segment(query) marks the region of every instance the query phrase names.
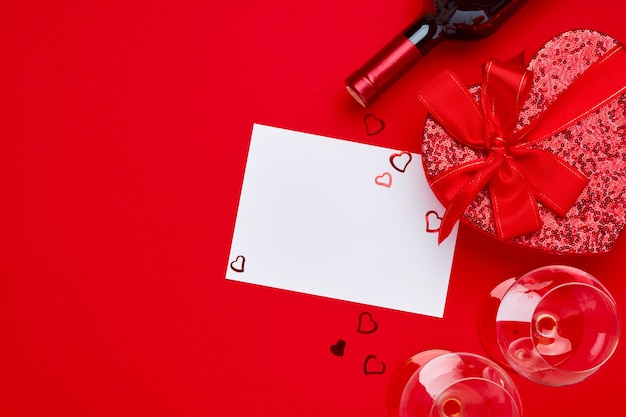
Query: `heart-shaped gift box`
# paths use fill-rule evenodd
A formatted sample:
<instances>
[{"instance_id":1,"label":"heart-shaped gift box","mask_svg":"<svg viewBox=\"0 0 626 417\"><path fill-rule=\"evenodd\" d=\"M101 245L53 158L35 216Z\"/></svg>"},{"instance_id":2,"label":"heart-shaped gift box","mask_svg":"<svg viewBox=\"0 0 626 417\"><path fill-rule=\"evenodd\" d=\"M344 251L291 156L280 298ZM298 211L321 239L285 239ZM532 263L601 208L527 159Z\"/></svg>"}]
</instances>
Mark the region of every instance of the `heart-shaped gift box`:
<instances>
[{"instance_id":1,"label":"heart-shaped gift box","mask_svg":"<svg viewBox=\"0 0 626 417\"><path fill-rule=\"evenodd\" d=\"M605 34L590 30L576 30L566 32L550 40L525 64L521 54L516 61L501 62L493 61L484 66L482 84L466 88L453 73L444 73L417 94L429 113L425 125L422 144L423 163L429 184L446 209L440 232L440 239L444 239L458 219L495 237L514 244L555 253L578 254L602 253L608 251L624 227L626 214L626 52L619 42Z\"/></svg>"}]
</instances>

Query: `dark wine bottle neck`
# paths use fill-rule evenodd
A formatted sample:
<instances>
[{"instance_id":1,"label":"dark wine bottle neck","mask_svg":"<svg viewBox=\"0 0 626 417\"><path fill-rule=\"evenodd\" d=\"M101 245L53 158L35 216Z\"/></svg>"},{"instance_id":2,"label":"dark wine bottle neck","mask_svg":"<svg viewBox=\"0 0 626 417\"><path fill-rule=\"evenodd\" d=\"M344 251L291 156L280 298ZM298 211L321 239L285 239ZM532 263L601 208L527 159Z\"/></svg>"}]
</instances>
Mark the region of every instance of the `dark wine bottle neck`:
<instances>
[{"instance_id":1,"label":"dark wine bottle neck","mask_svg":"<svg viewBox=\"0 0 626 417\"><path fill-rule=\"evenodd\" d=\"M434 15L429 14L420 18L411 24L409 26L402 34L414 45L419 49L422 54L426 53L442 40L444 39L444 34L442 30L442 26L437 23Z\"/></svg>"}]
</instances>

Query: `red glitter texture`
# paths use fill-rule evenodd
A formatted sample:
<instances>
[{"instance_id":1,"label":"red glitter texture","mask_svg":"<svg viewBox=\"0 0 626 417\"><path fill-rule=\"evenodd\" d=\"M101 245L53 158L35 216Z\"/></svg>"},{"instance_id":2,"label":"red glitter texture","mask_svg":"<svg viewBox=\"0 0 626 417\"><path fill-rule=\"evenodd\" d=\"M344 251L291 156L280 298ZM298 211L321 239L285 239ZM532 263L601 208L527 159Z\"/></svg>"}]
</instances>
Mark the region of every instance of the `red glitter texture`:
<instances>
[{"instance_id":1,"label":"red glitter texture","mask_svg":"<svg viewBox=\"0 0 626 417\"><path fill-rule=\"evenodd\" d=\"M572 126L547 140L536 144L536 148L548 150L562 158L589 178L590 182L565 217L561 217L539 204L539 209L543 225L540 231L508 240L514 244L555 253L572 254L590 254L607 252L623 229L626 218L625 198L626 188L626 94L622 94L607 103ZM589 30L575 30L561 34L544 45L527 65L534 73L532 90L520 114L518 128L525 126L537 117L574 80L596 61L619 43L605 34ZM455 140L430 116L426 122L423 141L423 156L426 173L429 179L452 167L485 156L480 152L470 148ZM488 191L484 189L468 207L463 216L463 221L495 237L492 207ZM474 86L469 88L479 102L480 86Z\"/></svg>"}]
</instances>

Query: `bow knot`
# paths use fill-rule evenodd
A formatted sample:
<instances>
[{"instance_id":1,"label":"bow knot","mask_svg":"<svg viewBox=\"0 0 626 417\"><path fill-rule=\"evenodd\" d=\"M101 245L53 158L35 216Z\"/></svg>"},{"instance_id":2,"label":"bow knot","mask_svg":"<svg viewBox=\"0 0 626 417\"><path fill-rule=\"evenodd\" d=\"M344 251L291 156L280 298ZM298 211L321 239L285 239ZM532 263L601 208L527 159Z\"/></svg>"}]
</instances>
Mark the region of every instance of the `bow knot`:
<instances>
[{"instance_id":1,"label":"bow knot","mask_svg":"<svg viewBox=\"0 0 626 417\"><path fill-rule=\"evenodd\" d=\"M494 135L487 138L486 142L487 144L487 149L492 152L498 152L502 153L507 154L508 146L508 142L503 138L499 136Z\"/></svg>"}]
</instances>

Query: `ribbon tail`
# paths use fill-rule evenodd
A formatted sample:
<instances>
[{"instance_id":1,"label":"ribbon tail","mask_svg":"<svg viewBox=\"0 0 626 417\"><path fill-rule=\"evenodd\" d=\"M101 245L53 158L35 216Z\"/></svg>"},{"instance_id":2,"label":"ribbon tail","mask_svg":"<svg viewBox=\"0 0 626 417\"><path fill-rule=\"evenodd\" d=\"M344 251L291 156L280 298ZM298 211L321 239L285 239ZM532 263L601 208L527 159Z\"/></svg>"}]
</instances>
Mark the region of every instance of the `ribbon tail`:
<instances>
[{"instance_id":1,"label":"ribbon tail","mask_svg":"<svg viewBox=\"0 0 626 417\"><path fill-rule=\"evenodd\" d=\"M533 232L540 229L542 224L534 194L524 175L511 157L507 157L501 168L490 182L490 193L492 202L495 226L498 237L503 240Z\"/></svg>"},{"instance_id":2,"label":"ribbon tail","mask_svg":"<svg viewBox=\"0 0 626 417\"><path fill-rule=\"evenodd\" d=\"M449 236L458 220L459 220L469 205L497 172L502 161L502 156L495 154L491 154L487 159L483 160L480 168L474 173L473 178L462 186L450 200L443 217L440 228L437 242L441 243ZM467 176L468 171L462 171L463 176Z\"/></svg>"},{"instance_id":3,"label":"ribbon tail","mask_svg":"<svg viewBox=\"0 0 626 417\"><path fill-rule=\"evenodd\" d=\"M484 186L485 184L480 185L476 180L473 180L460 190L447 208L444 214L440 227L438 235L438 243L440 244L448 237L468 206Z\"/></svg>"}]
</instances>

